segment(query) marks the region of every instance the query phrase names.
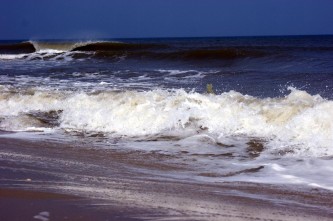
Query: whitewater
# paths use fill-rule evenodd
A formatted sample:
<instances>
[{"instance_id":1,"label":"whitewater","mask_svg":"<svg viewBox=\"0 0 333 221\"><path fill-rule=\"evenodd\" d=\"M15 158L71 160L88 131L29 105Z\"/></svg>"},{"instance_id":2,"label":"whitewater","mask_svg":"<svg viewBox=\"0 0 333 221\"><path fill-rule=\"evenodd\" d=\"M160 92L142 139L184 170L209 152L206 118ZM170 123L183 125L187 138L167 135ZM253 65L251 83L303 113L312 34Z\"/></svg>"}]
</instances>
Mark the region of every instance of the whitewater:
<instances>
[{"instance_id":1,"label":"whitewater","mask_svg":"<svg viewBox=\"0 0 333 221\"><path fill-rule=\"evenodd\" d=\"M333 64L333 40L330 36L304 37L230 38L115 40L57 42L53 41L38 41L4 42L0 44L0 137L41 141L52 140L59 142L85 142L95 149L141 151L148 154L161 153L169 156L171 165L186 165L188 171L163 173L166 178L214 183L232 181L296 185L333 190L333 179L330 175L333 170Z\"/></svg>"}]
</instances>

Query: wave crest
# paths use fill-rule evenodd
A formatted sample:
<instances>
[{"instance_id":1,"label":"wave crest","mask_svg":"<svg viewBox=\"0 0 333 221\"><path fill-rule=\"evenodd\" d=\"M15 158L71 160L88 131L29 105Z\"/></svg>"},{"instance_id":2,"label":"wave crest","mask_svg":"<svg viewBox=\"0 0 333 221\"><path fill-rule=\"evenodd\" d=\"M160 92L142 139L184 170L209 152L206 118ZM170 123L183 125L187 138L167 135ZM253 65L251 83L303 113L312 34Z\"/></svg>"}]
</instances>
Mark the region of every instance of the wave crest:
<instances>
[{"instance_id":1,"label":"wave crest","mask_svg":"<svg viewBox=\"0 0 333 221\"><path fill-rule=\"evenodd\" d=\"M6 125L10 125L7 119L33 112L46 112L55 111L59 114L58 123L53 125L65 130L84 131L91 131L130 136L142 136L169 133L176 130L178 134L197 133L209 133L218 136L239 136L260 137L267 140L272 149L281 149L294 146L293 152L310 152L316 156L333 155L333 102L322 98L318 95L312 96L304 91L293 89L288 96L281 98L271 98L261 99L232 91L218 95L211 95L186 92L182 90L169 91L161 90L140 92L136 91L114 92L102 92L93 94L69 92L65 93L55 92L45 92L37 91L32 94L10 94L3 92L0 98L0 114L7 124L0 123L1 128L7 130ZM30 114L29 118L35 116Z\"/></svg>"}]
</instances>

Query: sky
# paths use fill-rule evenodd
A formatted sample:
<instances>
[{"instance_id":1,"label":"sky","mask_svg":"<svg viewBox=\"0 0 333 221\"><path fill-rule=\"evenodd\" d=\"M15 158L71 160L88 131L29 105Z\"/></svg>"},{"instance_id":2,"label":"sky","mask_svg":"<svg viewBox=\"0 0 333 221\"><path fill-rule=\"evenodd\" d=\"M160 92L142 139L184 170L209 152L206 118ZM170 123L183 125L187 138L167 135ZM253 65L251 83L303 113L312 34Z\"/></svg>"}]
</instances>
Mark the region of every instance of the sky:
<instances>
[{"instance_id":1,"label":"sky","mask_svg":"<svg viewBox=\"0 0 333 221\"><path fill-rule=\"evenodd\" d=\"M300 35L333 34L333 0L0 0L0 39L4 40L15 39L87 39L110 38L136 38L159 37L197 37L220 36L248 36L283 35Z\"/></svg>"}]
</instances>

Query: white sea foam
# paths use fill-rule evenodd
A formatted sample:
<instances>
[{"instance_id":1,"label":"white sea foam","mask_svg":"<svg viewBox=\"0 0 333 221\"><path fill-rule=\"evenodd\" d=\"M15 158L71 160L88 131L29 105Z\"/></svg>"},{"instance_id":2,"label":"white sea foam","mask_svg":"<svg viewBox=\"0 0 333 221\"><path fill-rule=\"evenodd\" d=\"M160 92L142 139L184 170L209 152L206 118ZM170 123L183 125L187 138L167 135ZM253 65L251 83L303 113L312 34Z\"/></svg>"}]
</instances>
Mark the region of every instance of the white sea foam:
<instances>
[{"instance_id":1,"label":"white sea foam","mask_svg":"<svg viewBox=\"0 0 333 221\"><path fill-rule=\"evenodd\" d=\"M185 74L191 72L198 72L195 70L175 70L169 69L171 70L161 69L156 70L161 73L168 73L170 75L176 75Z\"/></svg>"},{"instance_id":2,"label":"white sea foam","mask_svg":"<svg viewBox=\"0 0 333 221\"><path fill-rule=\"evenodd\" d=\"M217 95L188 92L180 89L171 91L162 90L142 91L103 91L89 93L85 92L61 91L34 89L17 92L14 88L2 86L0 90L0 129L12 131L39 131L43 130L47 133L55 133L62 130L89 133L99 132L111 137L125 137L123 141L119 144L119 148L137 149L147 151L161 151L176 155L190 164L194 168L193 172L182 174L185 178L216 182L217 181L239 181L269 183L287 183L333 190L332 177L327 175L333 171L330 158L333 154L333 102L322 98L318 95L311 95L304 91L289 88L291 93L285 97L260 99L233 91ZM251 151L251 141L263 144L263 150L256 156L249 155ZM55 124L49 124L44 120L53 116L52 111L59 116L51 119L59 121ZM203 176L207 171L211 174L217 174L216 177ZM184 156L179 156L181 150L185 152ZM152 145L151 140L156 140ZM45 139L44 135L39 139Z\"/></svg>"},{"instance_id":3,"label":"white sea foam","mask_svg":"<svg viewBox=\"0 0 333 221\"><path fill-rule=\"evenodd\" d=\"M26 54L0 54L0 60L8 60L21 59L25 57L26 56L28 55Z\"/></svg>"},{"instance_id":4,"label":"white sea foam","mask_svg":"<svg viewBox=\"0 0 333 221\"><path fill-rule=\"evenodd\" d=\"M120 42L114 41L91 41L73 42L69 42L71 41L65 42L46 42L28 41L33 45L37 52L67 52L72 50L78 47L85 46L90 44L103 43L118 43Z\"/></svg>"},{"instance_id":5,"label":"white sea foam","mask_svg":"<svg viewBox=\"0 0 333 221\"><path fill-rule=\"evenodd\" d=\"M62 110L59 122L61 128L66 130L93 131L131 136L142 136L168 133L174 130L181 132L189 129L200 132L204 131L212 135L217 139L221 137L240 136L257 137L267 140L267 147L273 151L290 151L296 154L319 156L333 155L333 102L322 98L318 95L313 96L304 91L292 89L288 96L281 98L272 98L260 99L233 91L216 95L201 94L192 92L188 93L181 89L172 91L161 90L145 91L131 91L117 92L107 91L91 94L80 92L32 91L25 93L14 93L4 92L0 94L0 114L3 119L0 124L1 128L10 130L10 125L15 125L15 129L22 129L34 126L34 122L26 123L27 119L19 127L20 118L15 116L33 111L41 111ZM15 119L15 124L10 124L11 119Z\"/></svg>"}]
</instances>

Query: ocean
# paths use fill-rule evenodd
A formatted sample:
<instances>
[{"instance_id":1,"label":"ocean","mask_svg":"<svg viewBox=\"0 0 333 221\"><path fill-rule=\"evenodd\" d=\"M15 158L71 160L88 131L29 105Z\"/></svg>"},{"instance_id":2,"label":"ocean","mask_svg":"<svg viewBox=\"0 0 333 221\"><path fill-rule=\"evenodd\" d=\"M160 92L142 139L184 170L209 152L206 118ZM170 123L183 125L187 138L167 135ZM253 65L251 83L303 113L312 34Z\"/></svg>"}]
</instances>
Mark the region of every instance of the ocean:
<instances>
[{"instance_id":1,"label":"ocean","mask_svg":"<svg viewBox=\"0 0 333 221\"><path fill-rule=\"evenodd\" d=\"M333 100L333 36L280 36L268 37L180 38L76 40L36 40L0 41L0 139L12 138L37 142L56 142L61 150L69 143L76 144L76 148L69 150L72 155L94 151L115 151L121 153L123 158L131 159L127 166L132 165L136 172L163 179L206 183L241 182L286 185L298 185L302 187L333 190ZM16 154L13 158L28 161L34 157L30 153L25 156ZM96 160L90 164L98 163L106 168L108 159ZM98 168L87 170L92 177L96 173L102 176ZM9 156L10 149L2 149L2 160ZM30 164L41 165L44 161L33 159ZM82 168L89 167L89 162L82 162ZM158 161L164 161L164 166L156 166ZM181 168L169 169L174 165Z\"/></svg>"}]
</instances>

